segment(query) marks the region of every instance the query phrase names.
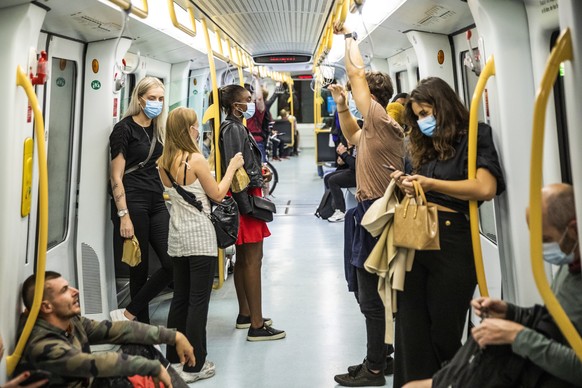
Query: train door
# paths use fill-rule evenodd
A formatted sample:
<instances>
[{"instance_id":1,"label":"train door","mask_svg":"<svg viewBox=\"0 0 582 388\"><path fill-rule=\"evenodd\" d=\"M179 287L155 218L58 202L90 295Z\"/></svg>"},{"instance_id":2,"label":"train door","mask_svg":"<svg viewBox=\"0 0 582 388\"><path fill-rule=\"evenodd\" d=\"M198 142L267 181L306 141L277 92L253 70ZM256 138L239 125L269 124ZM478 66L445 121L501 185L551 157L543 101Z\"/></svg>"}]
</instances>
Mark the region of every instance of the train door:
<instances>
[{"instance_id":1,"label":"train door","mask_svg":"<svg viewBox=\"0 0 582 388\"><path fill-rule=\"evenodd\" d=\"M84 44L54 36L48 36L45 47L38 47L47 51L51 72L44 91L44 114L46 123L49 197L49 219L47 261L47 269L59 271L74 285L79 285L76 262L76 248L78 175L80 134L81 90L83 71L83 60ZM34 235L36 231L36 222L28 232Z\"/></svg>"}]
</instances>

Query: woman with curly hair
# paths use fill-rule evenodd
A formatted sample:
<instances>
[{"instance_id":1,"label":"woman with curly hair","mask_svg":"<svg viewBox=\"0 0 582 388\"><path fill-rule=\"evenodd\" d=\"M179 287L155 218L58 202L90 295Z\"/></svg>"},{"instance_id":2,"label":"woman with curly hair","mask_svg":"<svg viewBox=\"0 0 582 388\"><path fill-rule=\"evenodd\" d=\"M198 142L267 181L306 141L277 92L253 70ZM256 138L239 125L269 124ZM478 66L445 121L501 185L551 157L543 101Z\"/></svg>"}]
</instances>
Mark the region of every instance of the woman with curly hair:
<instances>
[{"instance_id":1,"label":"woman with curly hair","mask_svg":"<svg viewBox=\"0 0 582 388\"><path fill-rule=\"evenodd\" d=\"M440 78L432 77L422 80L412 92L404 113L404 120L410 130L409 139L409 155L412 167L411 176L396 170L391 176L406 195L414 195L413 181L417 181L425 191L428 202L437 206L439 219L440 251L416 251L412 270L406 274L404 291L399 293L395 340L395 366L394 387L400 387L408 381L429 378L446 362L450 360L461 345L461 339L469 304L476 286L476 277L468 216L468 200L487 201L504 192L505 183L495 147L493 143L491 128L486 124L479 124L476 179L468 179L467 157L469 113L451 87Z\"/></svg>"}]
</instances>

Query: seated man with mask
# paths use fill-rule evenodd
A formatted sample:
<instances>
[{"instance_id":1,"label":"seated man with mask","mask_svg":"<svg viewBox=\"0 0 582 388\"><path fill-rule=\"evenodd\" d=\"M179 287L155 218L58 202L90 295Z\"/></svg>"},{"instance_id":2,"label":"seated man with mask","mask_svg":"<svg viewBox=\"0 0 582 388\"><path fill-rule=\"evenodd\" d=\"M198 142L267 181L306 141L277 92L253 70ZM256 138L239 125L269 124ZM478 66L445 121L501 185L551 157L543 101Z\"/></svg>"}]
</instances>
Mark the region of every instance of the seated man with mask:
<instances>
[{"instance_id":1,"label":"seated man with mask","mask_svg":"<svg viewBox=\"0 0 582 388\"><path fill-rule=\"evenodd\" d=\"M534 308L523 308L504 301L481 296L471 302L476 314L484 320L480 325L472 329L471 335L480 348L487 350L488 345L510 345L513 353L527 360L520 378L519 387L555 387L582 386L582 364L572 349L561 342L546 336L534 328L518 323L519 318L531 313ZM582 332L582 284L579 242L573 188L567 184L551 184L542 189L542 215L543 253L545 261L560 266L552 285L554 293L578 332ZM434 375L432 379L417 381L406 384L404 388L438 387L445 386L450 382L443 382L451 375L445 370L450 366L446 366ZM494 375L493 371L488 371L490 377ZM529 221L529 208L526 216ZM455 362L456 355L449 365ZM536 368L538 372L531 373Z\"/></svg>"},{"instance_id":2,"label":"seated man with mask","mask_svg":"<svg viewBox=\"0 0 582 388\"><path fill-rule=\"evenodd\" d=\"M192 347L184 335L179 332L159 326L154 326L134 321L94 321L80 315L79 291L70 285L60 274L46 270L42 300L39 315L23 352L23 356L17 370L44 370L51 374L49 385L73 387L98 386L132 386L128 377L133 376L149 376L164 383L165 387L172 387L171 378L167 370L169 366L167 360L146 358L113 351L92 353L89 345L106 344L130 344L141 345L168 344L175 345L182 364L187 363L193 366L195 361ZM30 311L34 299L36 275L32 275L23 283L22 296L25 307ZM143 354L151 355L134 345L129 346Z\"/></svg>"}]
</instances>

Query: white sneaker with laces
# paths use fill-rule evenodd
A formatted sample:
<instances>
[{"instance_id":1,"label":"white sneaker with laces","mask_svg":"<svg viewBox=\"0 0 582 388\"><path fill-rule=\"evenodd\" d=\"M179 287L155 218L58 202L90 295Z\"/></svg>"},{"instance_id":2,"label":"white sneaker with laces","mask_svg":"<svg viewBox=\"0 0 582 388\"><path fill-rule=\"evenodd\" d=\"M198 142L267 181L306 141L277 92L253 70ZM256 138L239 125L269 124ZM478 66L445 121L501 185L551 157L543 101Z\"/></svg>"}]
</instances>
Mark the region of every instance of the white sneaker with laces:
<instances>
[{"instance_id":1,"label":"white sneaker with laces","mask_svg":"<svg viewBox=\"0 0 582 388\"><path fill-rule=\"evenodd\" d=\"M345 218L345 213L338 209L336 209L333 214L333 215L328 218L328 222L343 222Z\"/></svg>"},{"instance_id":2,"label":"white sneaker with laces","mask_svg":"<svg viewBox=\"0 0 582 388\"><path fill-rule=\"evenodd\" d=\"M111 321L130 321L124 314L125 309L117 309L110 312Z\"/></svg>"},{"instance_id":3,"label":"white sneaker with laces","mask_svg":"<svg viewBox=\"0 0 582 388\"><path fill-rule=\"evenodd\" d=\"M204 364L200 372L186 372L182 370L179 371L179 376L183 379L185 383L192 383L199 380L213 377L215 374L215 364L207 360Z\"/></svg>"}]
</instances>

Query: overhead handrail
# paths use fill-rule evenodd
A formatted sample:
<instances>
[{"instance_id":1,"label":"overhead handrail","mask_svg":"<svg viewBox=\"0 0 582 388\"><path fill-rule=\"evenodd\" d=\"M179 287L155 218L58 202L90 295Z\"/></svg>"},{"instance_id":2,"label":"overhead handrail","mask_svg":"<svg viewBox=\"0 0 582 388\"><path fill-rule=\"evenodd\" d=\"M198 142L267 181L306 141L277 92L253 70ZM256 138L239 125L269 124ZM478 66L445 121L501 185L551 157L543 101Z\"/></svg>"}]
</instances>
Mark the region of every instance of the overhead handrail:
<instances>
[{"instance_id":1,"label":"overhead handrail","mask_svg":"<svg viewBox=\"0 0 582 388\"><path fill-rule=\"evenodd\" d=\"M491 76L495 75L495 66L494 57L490 56L487 61L486 65L478 80L472 99L470 107L469 129L468 140L468 179L476 179L477 144L478 136L478 121L479 109L485 87L488 80ZM480 294L484 297L489 296L483 261L482 250L480 238L478 204L477 200L469 200L470 227L476 273Z\"/></svg>"},{"instance_id":2,"label":"overhead handrail","mask_svg":"<svg viewBox=\"0 0 582 388\"><path fill-rule=\"evenodd\" d=\"M220 112L216 70L214 59L214 55L211 44L210 37L205 18L201 18L201 21L205 37L211 78L213 100L213 104L209 106L203 116L202 124L206 123L208 120L213 119L214 127L214 149L215 173L216 179L219 183L222 179L221 172L221 162L220 151L218 146L220 125ZM218 282L212 286L215 289L219 289L223 286L224 280L224 250L219 248L218 257Z\"/></svg>"},{"instance_id":3,"label":"overhead handrail","mask_svg":"<svg viewBox=\"0 0 582 388\"><path fill-rule=\"evenodd\" d=\"M178 21L175 10L175 0L168 0L168 6L170 18L174 26L180 30L193 37L197 36L196 35L196 24L194 11L194 7L188 2L186 5L186 7L192 27L193 28L189 28Z\"/></svg>"},{"instance_id":4,"label":"overhead handrail","mask_svg":"<svg viewBox=\"0 0 582 388\"><path fill-rule=\"evenodd\" d=\"M108 0L112 3L118 6L124 10L124 11L132 13L134 15L143 19L147 18L148 14L148 0L142 0L143 7L140 8L132 4L130 0Z\"/></svg>"},{"instance_id":5,"label":"overhead handrail","mask_svg":"<svg viewBox=\"0 0 582 388\"><path fill-rule=\"evenodd\" d=\"M530 240L531 262L534 279L545 305L563 334L578 357L582 362L582 339L556 298L547 280L543 262L542 235L542 205L541 200L542 178L542 168L546 111L547 103L560 67L561 63L567 60L573 61L573 54L570 29L566 28L560 35L547 61L545 70L535 99L533 119L530 179L529 226L530 234Z\"/></svg>"},{"instance_id":6,"label":"overhead handrail","mask_svg":"<svg viewBox=\"0 0 582 388\"><path fill-rule=\"evenodd\" d=\"M46 259L48 228L48 184L47 161L46 147L44 131L44 122L37 98L30 80L25 72L18 66L16 72L16 77L17 85L23 88L28 98L34 114L35 128L35 134L37 145L39 172L38 245L35 288L33 302L24 327L13 353L6 358L7 370L7 374L11 375L14 371L21 358L25 346L38 316L42 299L45 280Z\"/></svg>"}]
</instances>

